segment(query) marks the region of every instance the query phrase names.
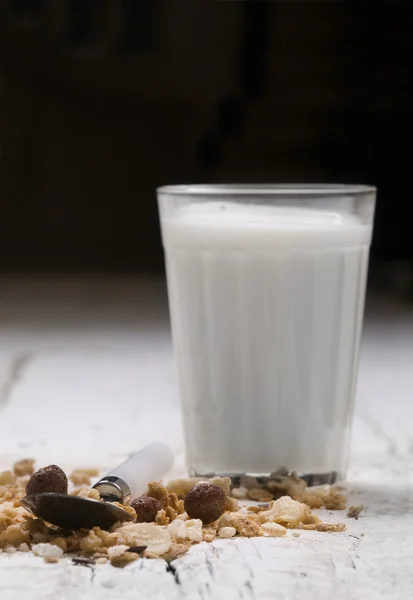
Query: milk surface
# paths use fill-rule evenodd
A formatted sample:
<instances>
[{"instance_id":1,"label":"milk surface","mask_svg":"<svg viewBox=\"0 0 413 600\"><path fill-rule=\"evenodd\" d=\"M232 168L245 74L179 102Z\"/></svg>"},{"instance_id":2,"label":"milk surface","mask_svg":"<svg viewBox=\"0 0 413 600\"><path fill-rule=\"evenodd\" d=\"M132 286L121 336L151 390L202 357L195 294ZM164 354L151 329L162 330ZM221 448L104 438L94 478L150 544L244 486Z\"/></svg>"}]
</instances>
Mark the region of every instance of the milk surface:
<instances>
[{"instance_id":1,"label":"milk surface","mask_svg":"<svg viewBox=\"0 0 413 600\"><path fill-rule=\"evenodd\" d=\"M349 432L355 389L371 229L352 214L305 207L250 205L215 201L184 206L162 219L162 229L166 258L173 339L179 374L188 464L193 474L221 473L271 473L281 466L302 473L343 472L346 467Z\"/></svg>"}]
</instances>

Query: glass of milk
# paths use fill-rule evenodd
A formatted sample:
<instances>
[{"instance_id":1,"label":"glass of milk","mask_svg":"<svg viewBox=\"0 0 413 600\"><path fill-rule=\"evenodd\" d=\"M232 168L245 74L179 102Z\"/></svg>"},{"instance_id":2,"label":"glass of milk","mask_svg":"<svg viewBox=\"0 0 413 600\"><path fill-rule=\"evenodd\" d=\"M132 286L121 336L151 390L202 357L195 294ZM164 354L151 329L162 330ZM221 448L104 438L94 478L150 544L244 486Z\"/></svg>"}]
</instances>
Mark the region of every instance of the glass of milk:
<instances>
[{"instance_id":1,"label":"glass of milk","mask_svg":"<svg viewBox=\"0 0 413 600\"><path fill-rule=\"evenodd\" d=\"M247 474L265 477L282 468L306 477L310 483L332 482L345 476L356 384L365 292L376 189L364 186L324 185L183 185L158 188L158 196L166 263L173 341L179 379L188 467L191 475L229 475L235 478Z\"/></svg>"}]
</instances>

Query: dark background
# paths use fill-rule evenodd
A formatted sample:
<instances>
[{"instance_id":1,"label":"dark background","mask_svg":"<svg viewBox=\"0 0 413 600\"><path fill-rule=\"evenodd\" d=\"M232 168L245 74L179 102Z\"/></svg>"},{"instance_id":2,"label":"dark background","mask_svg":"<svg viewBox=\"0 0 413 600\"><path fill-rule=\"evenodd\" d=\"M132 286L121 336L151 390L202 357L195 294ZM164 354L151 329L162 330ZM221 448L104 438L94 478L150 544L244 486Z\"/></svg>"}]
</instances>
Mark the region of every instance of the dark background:
<instances>
[{"instance_id":1,"label":"dark background","mask_svg":"<svg viewBox=\"0 0 413 600\"><path fill-rule=\"evenodd\" d=\"M155 193L159 184L199 182L345 182L375 184L379 191L372 259L373 270L385 264L413 264L413 212L411 199L413 79L413 34L408 2L351 0L297 1L173 0L0 0L0 205L1 211L0 272L161 271L163 266Z\"/></svg>"}]
</instances>

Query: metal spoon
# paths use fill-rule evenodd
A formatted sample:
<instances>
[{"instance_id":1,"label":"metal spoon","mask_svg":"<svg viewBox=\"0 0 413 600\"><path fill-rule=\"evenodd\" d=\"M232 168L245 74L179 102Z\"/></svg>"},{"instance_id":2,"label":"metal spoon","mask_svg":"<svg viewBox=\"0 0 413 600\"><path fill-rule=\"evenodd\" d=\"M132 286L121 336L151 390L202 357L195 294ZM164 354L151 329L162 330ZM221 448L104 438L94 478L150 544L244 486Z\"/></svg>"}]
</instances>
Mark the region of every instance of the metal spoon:
<instances>
[{"instance_id":1,"label":"metal spoon","mask_svg":"<svg viewBox=\"0 0 413 600\"><path fill-rule=\"evenodd\" d=\"M124 462L97 482L93 487L98 490L104 502L60 493L37 493L22 498L21 503L24 507L36 516L54 525L68 529L92 528L97 525L103 529L109 529L114 523L133 520L132 516L124 509L111 503L117 502L127 505L131 500L144 492L149 481L161 479L173 466L173 454L168 447L160 443L154 443L135 453Z\"/></svg>"}]
</instances>

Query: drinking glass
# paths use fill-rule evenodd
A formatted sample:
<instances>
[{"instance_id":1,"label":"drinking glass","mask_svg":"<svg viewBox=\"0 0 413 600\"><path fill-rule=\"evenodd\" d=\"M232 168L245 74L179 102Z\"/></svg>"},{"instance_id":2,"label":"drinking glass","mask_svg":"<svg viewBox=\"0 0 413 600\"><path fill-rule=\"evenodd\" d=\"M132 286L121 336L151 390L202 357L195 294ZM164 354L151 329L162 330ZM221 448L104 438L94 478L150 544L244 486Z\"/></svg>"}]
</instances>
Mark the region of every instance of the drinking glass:
<instances>
[{"instance_id":1,"label":"drinking glass","mask_svg":"<svg viewBox=\"0 0 413 600\"><path fill-rule=\"evenodd\" d=\"M332 482L345 476L356 386L365 293L375 200L375 188L356 185L180 185L162 187L157 190L167 273L168 291L174 350L179 377L187 460L190 473L197 476L228 475L236 479L246 474L265 478L281 469L301 475L311 484Z\"/></svg>"}]
</instances>

